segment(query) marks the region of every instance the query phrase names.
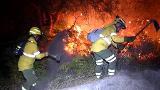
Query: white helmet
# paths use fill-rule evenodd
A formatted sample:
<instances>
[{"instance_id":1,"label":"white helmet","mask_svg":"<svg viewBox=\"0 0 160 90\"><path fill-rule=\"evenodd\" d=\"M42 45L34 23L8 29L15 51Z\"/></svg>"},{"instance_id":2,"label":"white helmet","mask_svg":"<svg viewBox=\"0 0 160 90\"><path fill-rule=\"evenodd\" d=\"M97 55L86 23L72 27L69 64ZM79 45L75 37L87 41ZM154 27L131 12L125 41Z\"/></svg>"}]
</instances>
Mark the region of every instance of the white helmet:
<instances>
[{"instance_id":1,"label":"white helmet","mask_svg":"<svg viewBox=\"0 0 160 90\"><path fill-rule=\"evenodd\" d=\"M117 15L115 21L114 19L114 24L115 24L119 23L122 28L122 29L126 29L126 23L123 19L118 16Z\"/></svg>"}]
</instances>

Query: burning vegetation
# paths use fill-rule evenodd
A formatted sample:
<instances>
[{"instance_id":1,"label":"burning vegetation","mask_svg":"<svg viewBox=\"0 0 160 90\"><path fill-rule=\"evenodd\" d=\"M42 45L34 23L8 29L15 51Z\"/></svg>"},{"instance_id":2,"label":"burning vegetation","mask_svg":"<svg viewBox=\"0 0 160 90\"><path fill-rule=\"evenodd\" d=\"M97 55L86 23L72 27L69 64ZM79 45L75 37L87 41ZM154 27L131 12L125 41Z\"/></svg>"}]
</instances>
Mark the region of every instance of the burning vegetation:
<instances>
[{"instance_id":1,"label":"burning vegetation","mask_svg":"<svg viewBox=\"0 0 160 90\"><path fill-rule=\"evenodd\" d=\"M127 29L120 32L119 34L122 36L133 36L137 34L145 25L150 19L154 19L160 22L160 0L19 0L17 1L9 0L5 6L8 8L8 14L12 16L10 17L4 14L5 18L2 17L2 26L3 26L2 30L6 30L6 28L16 28L16 30L18 26L21 26L19 31L16 34L20 32L26 32L21 30L28 27L35 25L41 28L46 35L48 40L53 40L59 32L66 30L70 30L69 31L68 37L64 38L63 41L65 43L64 50L68 53L75 56L79 56L81 58L73 58L73 62L67 67L71 68L75 68L79 73L79 69L81 71L92 69L93 73L95 68L91 68L96 64L90 64L92 60L82 58L81 56L88 56L90 53L90 47L91 43L87 39L87 34L93 30L93 29L100 28L110 23L114 20L115 16L118 15L125 20L127 25ZM140 34L136 38L134 42L130 43L126 43L126 48L119 52L119 56L123 58L125 57L130 58L135 61L135 60L147 62L149 61L149 66L153 65L155 69L160 67L160 63L158 58L160 57L160 31L156 32L156 31L152 23ZM6 67L4 67L4 73L7 69L7 71L6 75L10 76L14 80L7 80L10 81L14 81L13 83L19 86L23 80L21 74L17 73L17 57L8 57L8 52L10 55L11 51L9 49L6 53L2 53L2 57L6 56L4 60L6 63ZM51 70L53 72L55 68L52 67L57 65L52 65L51 60L46 61L42 59L42 63L38 62L34 65L37 70L39 75L42 75L43 71L46 72L45 69L39 70L44 67L46 66L40 65L50 61L48 66L51 66ZM9 86L9 83L4 79L0 81L3 83L2 86ZM138 67L139 64L135 66L133 62L131 65L137 67L139 71L143 67ZM155 72L151 74L149 70L148 76L155 76ZM151 60L158 60L154 66ZM160 85L155 82L155 78L153 81L157 87ZM47 45L42 42L42 47L45 47ZM65 74L61 74L65 79ZM10 67L11 71L6 68ZM59 50L61 54L63 50ZM121 65L121 62L119 65L123 66L125 63ZM5 81L7 84L3 85ZM13 24L17 22L17 25ZM8 24L12 26L8 27ZM60 43L58 43L54 46L56 46ZM127 68L124 66L125 70ZM85 74L89 71L86 71ZM3 11L7 12L7 10ZM14 33L10 31L12 34ZM122 59L118 59L122 61ZM11 74L7 74L11 72ZM131 61L130 59L127 60ZM14 9L11 8L14 7ZM63 68L66 69L66 67ZM69 62L68 58L67 59ZM157 74L158 75L159 71ZM125 87L126 89L126 84ZM46 50L42 48L44 50Z\"/></svg>"},{"instance_id":2,"label":"burning vegetation","mask_svg":"<svg viewBox=\"0 0 160 90\"><path fill-rule=\"evenodd\" d=\"M139 0L133 0L135 1L129 0L80 0L62 0L58 1L54 0L49 1L51 2L48 1L49 5L45 7L49 10L48 11L47 13L41 12L41 23L43 27L44 25L42 24L47 22L45 21L49 21L49 30L47 34L49 40L52 40L57 33L62 31L65 30L70 29L70 31L72 35L69 37L63 40L66 44L65 48L64 49L69 53L75 55L87 56L89 54L90 50L90 42L88 42L86 37L88 33L92 30L96 28L100 28L112 22L112 21L116 15L123 17L127 24L127 29L120 32L119 34L123 36L132 36L139 32L144 26L147 22L149 20L153 18L159 21L160 17L159 12L160 14L159 5L160 1L158 0L153 1ZM133 43L128 44L128 46L132 49L130 50L126 49L125 53L119 53L125 56L130 55L128 56L135 54L138 59L145 60L154 57L159 56L158 52L160 51L160 47L159 43L160 39L159 35L160 33L155 31L154 27L151 25L142 32L136 39Z\"/></svg>"}]
</instances>

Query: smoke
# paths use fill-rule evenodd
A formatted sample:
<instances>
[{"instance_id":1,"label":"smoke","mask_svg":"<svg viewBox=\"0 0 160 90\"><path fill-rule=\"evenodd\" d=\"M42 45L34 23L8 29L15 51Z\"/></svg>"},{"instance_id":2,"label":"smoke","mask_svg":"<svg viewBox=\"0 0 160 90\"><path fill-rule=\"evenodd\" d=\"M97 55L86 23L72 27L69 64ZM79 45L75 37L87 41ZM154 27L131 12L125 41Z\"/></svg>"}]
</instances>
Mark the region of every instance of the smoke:
<instances>
[{"instance_id":1,"label":"smoke","mask_svg":"<svg viewBox=\"0 0 160 90\"><path fill-rule=\"evenodd\" d=\"M123 70L121 71L116 75L112 77L107 77L101 80L94 81L94 82L82 85L80 85L73 87L62 89L63 90L159 90L160 88L160 81L159 83L160 77L160 70L158 71L149 70L145 70L140 72L132 72ZM52 90L54 90L53 88Z\"/></svg>"},{"instance_id":2,"label":"smoke","mask_svg":"<svg viewBox=\"0 0 160 90\"><path fill-rule=\"evenodd\" d=\"M54 59L49 57L48 59L47 57L48 64L48 68L47 75L45 77L41 77L41 78L38 83L34 89L35 90L45 90L47 89L44 89L48 87L48 83L49 83L55 79L57 74L58 74L59 68L62 65L60 64L66 63L70 63L72 58L70 54L69 56L65 51L64 49L65 43L63 42L63 38L64 40L67 36L68 31L66 30L63 31L58 33L55 37L51 42L48 48L48 52L50 56L56 56L56 59L61 61L59 62L58 62Z\"/></svg>"},{"instance_id":3,"label":"smoke","mask_svg":"<svg viewBox=\"0 0 160 90\"><path fill-rule=\"evenodd\" d=\"M65 45L64 41L62 40L67 38L68 31L66 30L63 31L58 33L55 37L50 44L50 45L48 49L49 55L54 56L56 56L56 59L61 61L60 62L59 64L58 62L59 65L65 63L65 62L69 63L71 60L71 56L69 55L68 54L64 49ZM49 73L52 74L52 73L55 74L54 69L55 69L54 64L57 62L53 61L50 57L48 60L49 64L48 62L49 66Z\"/></svg>"}]
</instances>

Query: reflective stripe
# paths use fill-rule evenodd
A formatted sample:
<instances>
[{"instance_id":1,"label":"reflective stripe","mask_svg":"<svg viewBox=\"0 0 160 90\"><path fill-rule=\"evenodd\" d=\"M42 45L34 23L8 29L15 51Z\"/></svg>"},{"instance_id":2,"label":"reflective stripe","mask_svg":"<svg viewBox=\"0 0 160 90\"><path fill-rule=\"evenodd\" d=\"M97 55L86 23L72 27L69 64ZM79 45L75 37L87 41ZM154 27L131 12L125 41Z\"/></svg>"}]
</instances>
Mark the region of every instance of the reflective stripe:
<instances>
[{"instance_id":1,"label":"reflective stripe","mask_svg":"<svg viewBox=\"0 0 160 90\"><path fill-rule=\"evenodd\" d=\"M111 75L109 76L116 74L114 73L108 73L108 75Z\"/></svg>"},{"instance_id":2,"label":"reflective stripe","mask_svg":"<svg viewBox=\"0 0 160 90\"><path fill-rule=\"evenodd\" d=\"M30 33L35 34L39 33L41 32L37 29L32 30L34 31L30 31Z\"/></svg>"},{"instance_id":3,"label":"reflective stripe","mask_svg":"<svg viewBox=\"0 0 160 90\"><path fill-rule=\"evenodd\" d=\"M24 52L23 51L23 55L27 56L28 57L35 58L36 55L40 54L40 51L38 51L33 54L28 54Z\"/></svg>"},{"instance_id":4,"label":"reflective stripe","mask_svg":"<svg viewBox=\"0 0 160 90\"><path fill-rule=\"evenodd\" d=\"M102 65L104 63L102 62L96 62L96 65Z\"/></svg>"},{"instance_id":5,"label":"reflective stripe","mask_svg":"<svg viewBox=\"0 0 160 90\"><path fill-rule=\"evenodd\" d=\"M104 40L105 40L110 46L111 42L108 37L103 36L105 35L100 34L99 37L100 37Z\"/></svg>"},{"instance_id":6,"label":"reflective stripe","mask_svg":"<svg viewBox=\"0 0 160 90\"><path fill-rule=\"evenodd\" d=\"M36 55L30 54L26 54L28 53L23 52L23 56L24 55L28 57L34 58L35 56Z\"/></svg>"},{"instance_id":7,"label":"reflective stripe","mask_svg":"<svg viewBox=\"0 0 160 90\"><path fill-rule=\"evenodd\" d=\"M116 70L114 69L108 69L108 75L114 75Z\"/></svg>"},{"instance_id":8,"label":"reflective stripe","mask_svg":"<svg viewBox=\"0 0 160 90\"><path fill-rule=\"evenodd\" d=\"M26 89L25 89L22 85L22 90L28 90Z\"/></svg>"},{"instance_id":9,"label":"reflective stripe","mask_svg":"<svg viewBox=\"0 0 160 90\"><path fill-rule=\"evenodd\" d=\"M96 73L97 76L101 75L101 73Z\"/></svg>"},{"instance_id":10,"label":"reflective stripe","mask_svg":"<svg viewBox=\"0 0 160 90\"><path fill-rule=\"evenodd\" d=\"M104 37L103 40L105 40L110 46L111 42L108 37Z\"/></svg>"},{"instance_id":11,"label":"reflective stripe","mask_svg":"<svg viewBox=\"0 0 160 90\"><path fill-rule=\"evenodd\" d=\"M17 46L17 48L22 48L19 46Z\"/></svg>"},{"instance_id":12,"label":"reflective stripe","mask_svg":"<svg viewBox=\"0 0 160 90\"><path fill-rule=\"evenodd\" d=\"M95 76L99 79L101 76Z\"/></svg>"},{"instance_id":13,"label":"reflective stripe","mask_svg":"<svg viewBox=\"0 0 160 90\"><path fill-rule=\"evenodd\" d=\"M100 33L99 37L104 38L105 36L101 34Z\"/></svg>"},{"instance_id":14,"label":"reflective stripe","mask_svg":"<svg viewBox=\"0 0 160 90\"><path fill-rule=\"evenodd\" d=\"M108 72L114 73L115 71L115 69L108 69Z\"/></svg>"},{"instance_id":15,"label":"reflective stripe","mask_svg":"<svg viewBox=\"0 0 160 90\"><path fill-rule=\"evenodd\" d=\"M97 62L103 62L103 60L101 59L99 60L95 61Z\"/></svg>"},{"instance_id":16,"label":"reflective stripe","mask_svg":"<svg viewBox=\"0 0 160 90\"><path fill-rule=\"evenodd\" d=\"M40 51L38 51L33 54L36 55L40 54Z\"/></svg>"},{"instance_id":17,"label":"reflective stripe","mask_svg":"<svg viewBox=\"0 0 160 90\"><path fill-rule=\"evenodd\" d=\"M35 83L33 84L32 85L32 86L36 86L36 83Z\"/></svg>"},{"instance_id":18,"label":"reflective stripe","mask_svg":"<svg viewBox=\"0 0 160 90\"><path fill-rule=\"evenodd\" d=\"M96 65L102 65L103 64L103 60L101 59L96 61Z\"/></svg>"},{"instance_id":19,"label":"reflective stripe","mask_svg":"<svg viewBox=\"0 0 160 90\"><path fill-rule=\"evenodd\" d=\"M114 56L114 54L109 57L105 59L107 61L113 58Z\"/></svg>"},{"instance_id":20,"label":"reflective stripe","mask_svg":"<svg viewBox=\"0 0 160 90\"><path fill-rule=\"evenodd\" d=\"M108 62L112 62L116 60L116 57L112 58L114 59L108 60Z\"/></svg>"},{"instance_id":21,"label":"reflective stripe","mask_svg":"<svg viewBox=\"0 0 160 90\"><path fill-rule=\"evenodd\" d=\"M108 69L108 75L114 75L115 73L115 69Z\"/></svg>"},{"instance_id":22,"label":"reflective stripe","mask_svg":"<svg viewBox=\"0 0 160 90\"><path fill-rule=\"evenodd\" d=\"M118 35L116 33L111 33L111 35L109 36Z\"/></svg>"},{"instance_id":23,"label":"reflective stripe","mask_svg":"<svg viewBox=\"0 0 160 90\"><path fill-rule=\"evenodd\" d=\"M99 78L101 77L101 73L96 73L96 77Z\"/></svg>"},{"instance_id":24,"label":"reflective stripe","mask_svg":"<svg viewBox=\"0 0 160 90\"><path fill-rule=\"evenodd\" d=\"M105 36L101 34L100 33L99 37L104 38ZM116 33L111 33L110 36L117 35Z\"/></svg>"}]
</instances>

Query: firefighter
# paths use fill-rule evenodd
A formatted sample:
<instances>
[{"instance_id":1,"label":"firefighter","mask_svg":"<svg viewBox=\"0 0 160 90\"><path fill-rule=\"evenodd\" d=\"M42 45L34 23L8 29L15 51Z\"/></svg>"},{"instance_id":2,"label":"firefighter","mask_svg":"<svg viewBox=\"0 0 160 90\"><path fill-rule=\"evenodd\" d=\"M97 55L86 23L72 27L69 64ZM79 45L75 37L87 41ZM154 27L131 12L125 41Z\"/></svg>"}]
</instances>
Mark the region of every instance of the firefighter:
<instances>
[{"instance_id":1,"label":"firefighter","mask_svg":"<svg viewBox=\"0 0 160 90\"><path fill-rule=\"evenodd\" d=\"M115 71L116 67L116 64L117 58L115 54L115 53L108 49L112 45L117 48L119 48L119 43L127 42L131 42L134 41L135 37L136 36L128 37L122 37L116 34L122 29L126 29L126 24L124 20L118 16L116 16L115 20L110 24L102 28L103 32L99 35L101 38L97 40L93 43L92 43L91 47L91 51L92 51L96 61L96 68L95 73L96 71L96 77L99 78L103 78L105 73L104 72L108 73L107 74L107 76L111 76L115 75L116 69ZM107 67L108 70L104 71L104 67Z\"/></svg>"},{"instance_id":2,"label":"firefighter","mask_svg":"<svg viewBox=\"0 0 160 90\"><path fill-rule=\"evenodd\" d=\"M33 65L35 61L35 59L42 59L44 57L48 56L48 52L40 53L40 52L37 45L39 39L42 33L41 32L39 28L37 27L33 27L29 30L29 34L30 36L26 44L25 45L23 53L24 54L20 56L18 63L18 67L19 71L21 71L22 72L24 77L25 77L26 81L22 86L22 90L30 90L30 88L35 86L37 81L37 76L36 78L35 71L33 69Z\"/></svg>"}]
</instances>

